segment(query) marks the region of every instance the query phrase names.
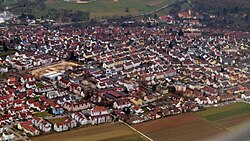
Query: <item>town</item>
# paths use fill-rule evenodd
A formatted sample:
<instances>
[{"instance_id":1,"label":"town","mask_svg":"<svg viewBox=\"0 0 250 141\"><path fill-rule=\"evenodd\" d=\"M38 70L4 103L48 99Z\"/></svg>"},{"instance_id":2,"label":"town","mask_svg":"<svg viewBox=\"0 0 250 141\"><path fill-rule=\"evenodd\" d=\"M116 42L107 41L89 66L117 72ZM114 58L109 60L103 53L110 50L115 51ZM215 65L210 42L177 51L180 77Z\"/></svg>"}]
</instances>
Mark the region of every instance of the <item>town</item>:
<instances>
[{"instance_id":1,"label":"town","mask_svg":"<svg viewBox=\"0 0 250 141\"><path fill-rule=\"evenodd\" d=\"M171 16L149 17L145 19L97 20L93 24L81 27L68 25L46 26L42 25L40 20L35 21L27 20L27 25L4 26L0 28L1 40L0 52L13 52L0 57L0 124L1 140L27 140L31 137L56 132L63 132L76 128L113 122L123 121L129 124L136 124L164 117L190 112L196 112L206 107L222 106L230 103L243 102L247 103L250 98L249 83L250 79L249 60L250 33L241 31L231 31L224 29L213 29L208 27L200 22L202 16L189 10L180 12L177 19ZM11 22L15 24L15 17Z\"/></svg>"}]
</instances>

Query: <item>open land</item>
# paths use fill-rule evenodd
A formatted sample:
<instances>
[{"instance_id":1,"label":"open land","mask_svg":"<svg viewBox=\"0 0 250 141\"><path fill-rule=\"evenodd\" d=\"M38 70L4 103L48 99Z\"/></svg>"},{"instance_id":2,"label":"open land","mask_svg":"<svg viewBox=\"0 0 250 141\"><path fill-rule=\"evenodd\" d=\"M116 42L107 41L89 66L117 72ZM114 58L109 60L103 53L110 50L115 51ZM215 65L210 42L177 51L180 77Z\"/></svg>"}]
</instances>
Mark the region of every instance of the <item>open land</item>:
<instances>
[{"instance_id":1,"label":"open land","mask_svg":"<svg viewBox=\"0 0 250 141\"><path fill-rule=\"evenodd\" d=\"M35 116L42 117L53 116L51 114L46 111L44 112L40 112L32 114Z\"/></svg>"},{"instance_id":2,"label":"open land","mask_svg":"<svg viewBox=\"0 0 250 141\"><path fill-rule=\"evenodd\" d=\"M49 122L53 124L63 122L67 119L64 117L61 118L56 118L48 119Z\"/></svg>"},{"instance_id":3,"label":"open land","mask_svg":"<svg viewBox=\"0 0 250 141\"><path fill-rule=\"evenodd\" d=\"M31 74L35 76L40 77L45 74L51 72L57 72L57 73L68 69L69 68L75 66L79 65L78 64L74 62L60 62L62 63L55 64L45 67L34 70L31 71Z\"/></svg>"},{"instance_id":4,"label":"open land","mask_svg":"<svg viewBox=\"0 0 250 141\"><path fill-rule=\"evenodd\" d=\"M183 114L169 117L147 122L141 124L137 124L133 126L135 128L143 133L147 135L151 138L156 141L163 141L161 140L170 141L177 141L198 140L202 139L222 133L225 131L221 128L215 125L211 124L207 121L192 113L186 113L188 114Z\"/></svg>"},{"instance_id":5,"label":"open land","mask_svg":"<svg viewBox=\"0 0 250 141\"><path fill-rule=\"evenodd\" d=\"M206 119L211 122L218 124L218 125L228 129L232 128L250 119L250 105L243 103L234 103L236 104L232 104L225 106L221 107L217 107L209 108L204 111L203 111L196 113L198 115Z\"/></svg>"},{"instance_id":6,"label":"open land","mask_svg":"<svg viewBox=\"0 0 250 141\"><path fill-rule=\"evenodd\" d=\"M84 140L89 141L97 140L108 141L144 141L144 138L140 137L140 135L130 129L126 126L120 123L114 123L112 124L108 124L96 126L93 126L84 128L80 128L66 132L61 133L51 134L31 138L32 141L48 141L52 139L54 140L67 141L80 141Z\"/></svg>"},{"instance_id":7,"label":"open land","mask_svg":"<svg viewBox=\"0 0 250 141\"><path fill-rule=\"evenodd\" d=\"M42 11L38 9L34 9L34 13L33 14L38 17L42 15L44 13L49 13L51 9L60 9L76 11L88 12L90 13L90 17L91 19L96 18L100 18L110 16L115 16L113 15L119 16L134 15L152 11L159 8L171 3L175 1L176 0L100 0L92 1L87 3L67 2L63 0L46 0L45 4L45 8ZM15 0L6 0L4 1L5 5L12 5L18 2ZM129 11L124 10L128 7Z\"/></svg>"},{"instance_id":8,"label":"open land","mask_svg":"<svg viewBox=\"0 0 250 141\"><path fill-rule=\"evenodd\" d=\"M8 55L13 54L17 51L14 50L10 50L6 52L0 52L0 57L4 57Z\"/></svg>"},{"instance_id":9,"label":"open land","mask_svg":"<svg viewBox=\"0 0 250 141\"><path fill-rule=\"evenodd\" d=\"M85 12L90 12L90 18L98 18L108 16L116 15L118 16L133 15L147 12L152 11L165 5L172 3L174 0L124 0L115 1L111 0L98 0L92 2L83 4L71 2L56 1L52 2L46 2L46 6L49 8L61 9L70 10L77 10ZM125 10L127 7L129 10L127 13Z\"/></svg>"}]
</instances>

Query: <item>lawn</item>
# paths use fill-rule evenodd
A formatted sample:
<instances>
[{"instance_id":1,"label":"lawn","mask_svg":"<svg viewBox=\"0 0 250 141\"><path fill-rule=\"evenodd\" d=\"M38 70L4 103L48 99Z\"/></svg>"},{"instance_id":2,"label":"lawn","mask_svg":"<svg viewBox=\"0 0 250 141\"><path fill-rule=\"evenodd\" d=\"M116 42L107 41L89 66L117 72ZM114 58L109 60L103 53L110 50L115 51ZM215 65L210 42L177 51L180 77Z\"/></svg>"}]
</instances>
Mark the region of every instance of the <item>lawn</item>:
<instances>
[{"instance_id":1,"label":"lawn","mask_svg":"<svg viewBox=\"0 0 250 141\"><path fill-rule=\"evenodd\" d=\"M53 124L62 122L66 120L66 118L64 117L62 118L60 118L48 119L49 122Z\"/></svg>"},{"instance_id":2,"label":"lawn","mask_svg":"<svg viewBox=\"0 0 250 141\"><path fill-rule=\"evenodd\" d=\"M120 123L113 123L109 124L105 124L96 126L90 126L85 128L81 128L75 129L65 132L52 134L44 135L32 138L30 139L33 141L51 141L55 140L66 141L83 141L81 140L90 141L94 141L98 140L107 141L144 141L144 139L138 134L130 129L126 126Z\"/></svg>"},{"instance_id":3,"label":"lawn","mask_svg":"<svg viewBox=\"0 0 250 141\"><path fill-rule=\"evenodd\" d=\"M46 111L44 112L39 112L32 115L34 116L43 117L52 116L54 116Z\"/></svg>"},{"instance_id":4,"label":"lawn","mask_svg":"<svg viewBox=\"0 0 250 141\"><path fill-rule=\"evenodd\" d=\"M209 108L204 111L198 112L196 114L204 118L209 121L214 123L220 126L228 129L233 128L236 126L237 126L250 119L250 105L243 103L234 103L236 104L232 104L225 106L221 107L217 107Z\"/></svg>"},{"instance_id":5,"label":"lawn","mask_svg":"<svg viewBox=\"0 0 250 141\"><path fill-rule=\"evenodd\" d=\"M40 88L44 86L42 83L36 83L36 85L39 89Z\"/></svg>"},{"instance_id":6,"label":"lawn","mask_svg":"<svg viewBox=\"0 0 250 141\"><path fill-rule=\"evenodd\" d=\"M14 50L10 50L6 52L0 52L0 57L4 57L8 55L13 54L17 51Z\"/></svg>"},{"instance_id":7,"label":"lawn","mask_svg":"<svg viewBox=\"0 0 250 141\"><path fill-rule=\"evenodd\" d=\"M207 137L211 137L219 134L225 131L225 130L215 125L192 113L185 113L187 114L182 114L174 116L172 116L160 119L147 122L134 125L132 126L141 132L145 134L155 141L193 141L206 139Z\"/></svg>"},{"instance_id":8,"label":"lawn","mask_svg":"<svg viewBox=\"0 0 250 141\"><path fill-rule=\"evenodd\" d=\"M46 2L46 6L49 8L61 9L72 10L77 10L86 12L90 12L91 19L92 18L98 18L103 16L107 16L118 15L118 16L123 15L127 15L132 14L130 15L137 14L152 11L165 5L171 3L176 0L117 0L119 1L115 2L112 0L98 0L85 4L80 4L72 2L66 2L62 1L54 2ZM125 12L126 7L127 9L128 7L129 11L130 12Z\"/></svg>"},{"instance_id":9,"label":"lawn","mask_svg":"<svg viewBox=\"0 0 250 141\"><path fill-rule=\"evenodd\" d=\"M4 0L4 2L2 2L6 5L11 5L16 3L16 0Z\"/></svg>"}]
</instances>

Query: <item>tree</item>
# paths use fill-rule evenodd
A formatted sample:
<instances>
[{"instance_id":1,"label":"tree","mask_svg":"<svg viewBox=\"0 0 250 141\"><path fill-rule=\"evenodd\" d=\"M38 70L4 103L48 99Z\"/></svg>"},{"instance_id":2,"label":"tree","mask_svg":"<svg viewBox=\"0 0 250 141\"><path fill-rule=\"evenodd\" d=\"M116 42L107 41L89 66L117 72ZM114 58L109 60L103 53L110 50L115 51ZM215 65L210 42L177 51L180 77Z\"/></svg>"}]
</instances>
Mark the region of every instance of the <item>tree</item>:
<instances>
[{"instance_id":1,"label":"tree","mask_svg":"<svg viewBox=\"0 0 250 141\"><path fill-rule=\"evenodd\" d=\"M125 9L126 14L127 13L129 12L129 8L127 6Z\"/></svg>"},{"instance_id":2,"label":"tree","mask_svg":"<svg viewBox=\"0 0 250 141\"><path fill-rule=\"evenodd\" d=\"M181 28L178 33L178 36L184 36L184 33Z\"/></svg>"},{"instance_id":3,"label":"tree","mask_svg":"<svg viewBox=\"0 0 250 141\"><path fill-rule=\"evenodd\" d=\"M8 50L9 50L4 40L3 44L3 48L6 53Z\"/></svg>"}]
</instances>

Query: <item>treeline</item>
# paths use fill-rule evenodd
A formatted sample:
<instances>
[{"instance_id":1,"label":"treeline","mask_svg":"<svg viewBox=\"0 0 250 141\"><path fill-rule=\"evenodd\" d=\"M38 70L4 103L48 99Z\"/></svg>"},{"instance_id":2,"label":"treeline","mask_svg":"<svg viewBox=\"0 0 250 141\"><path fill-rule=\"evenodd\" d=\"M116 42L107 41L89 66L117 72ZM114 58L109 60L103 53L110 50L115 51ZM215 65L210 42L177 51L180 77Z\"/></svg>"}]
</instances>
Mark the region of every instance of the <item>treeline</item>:
<instances>
[{"instance_id":1,"label":"treeline","mask_svg":"<svg viewBox=\"0 0 250 141\"><path fill-rule=\"evenodd\" d=\"M205 13L212 14L216 16L216 20L212 20L208 17L205 17L204 21L209 25L218 27L219 26L223 27L227 27L250 31L250 1L248 0L192 0L194 10Z\"/></svg>"},{"instance_id":2,"label":"treeline","mask_svg":"<svg viewBox=\"0 0 250 141\"><path fill-rule=\"evenodd\" d=\"M48 19L52 19L57 21L66 22L72 22L85 21L89 20L89 12L76 11L70 10L58 9L50 8L46 7L45 0L19 0L13 5L11 5L11 7L10 11L16 14L20 15L21 12L24 15L29 15L29 18L35 18ZM20 18L24 18L26 17L20 16Z\"/></svg>"}]
</instances>

